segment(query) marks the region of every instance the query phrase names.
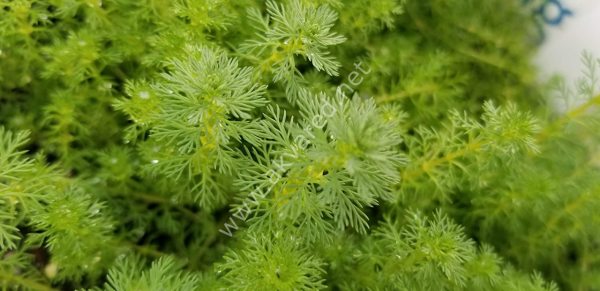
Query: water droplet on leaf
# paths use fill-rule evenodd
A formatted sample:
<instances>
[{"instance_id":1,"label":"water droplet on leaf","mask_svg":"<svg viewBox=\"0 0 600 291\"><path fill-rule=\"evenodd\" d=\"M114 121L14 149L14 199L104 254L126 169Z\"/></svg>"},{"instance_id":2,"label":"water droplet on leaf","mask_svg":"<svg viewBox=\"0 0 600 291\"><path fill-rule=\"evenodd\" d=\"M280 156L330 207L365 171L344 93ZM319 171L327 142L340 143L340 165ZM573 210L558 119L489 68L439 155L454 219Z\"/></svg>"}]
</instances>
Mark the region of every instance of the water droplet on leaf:
<instances>
[{"instance_id":1,"label":"water droplet on leaf","mask_svg":"<svg viewBox=\"0 0 600 291\"><path fill-rule=\"evenodd\" d=\"M91 208L90 211L91 215L95 215L99 213L100 212L100 208L96 206L95 206Z\"/></svg>"},{"instance_id":2,"label":"water droplet on leaf","mask_svg":"<svg viewBox=\"0 0 600 291\"><path fill-rule=\"evenodd\" d=\"M57 275L58 267L55 263L51 263L47 265L46 265L44 269L44 273L47 277L51 279L55 277Z\"/></svg>"},{"instance_id":3,"label":"water droplet on leaf","mask_svg":"<svg viewBox=\"0 0 600 291\"><path fill-rule=\"evenodd\" d=\"M149 99L150 95L148 91L142 91L139 93L139 97L142 99Z\"/></svg>"}]
</instances>

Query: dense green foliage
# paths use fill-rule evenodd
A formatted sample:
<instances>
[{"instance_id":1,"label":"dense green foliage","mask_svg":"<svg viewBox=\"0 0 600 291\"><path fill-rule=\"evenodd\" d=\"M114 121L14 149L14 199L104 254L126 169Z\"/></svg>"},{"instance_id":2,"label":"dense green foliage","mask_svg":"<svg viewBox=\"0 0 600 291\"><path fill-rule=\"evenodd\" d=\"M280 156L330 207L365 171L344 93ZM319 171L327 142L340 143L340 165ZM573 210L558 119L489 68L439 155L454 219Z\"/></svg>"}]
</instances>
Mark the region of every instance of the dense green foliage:
<instances>
[{"instance_id":1,"label":"dense green foliage","mask_svg":"<svg viewBox=\"0 0 600 291\"><path fill-rule=\"evenodd\" d=\"M587 69L580 83L569 86L559 82L557 91L538 83L531 59L535 52L536 18L521 0L347 0L0 0L0 290L463 290L600 290L600 131L599 60L584 54ZM553 95L567 102L555 111Z\"/></svg>"}]
</instances>

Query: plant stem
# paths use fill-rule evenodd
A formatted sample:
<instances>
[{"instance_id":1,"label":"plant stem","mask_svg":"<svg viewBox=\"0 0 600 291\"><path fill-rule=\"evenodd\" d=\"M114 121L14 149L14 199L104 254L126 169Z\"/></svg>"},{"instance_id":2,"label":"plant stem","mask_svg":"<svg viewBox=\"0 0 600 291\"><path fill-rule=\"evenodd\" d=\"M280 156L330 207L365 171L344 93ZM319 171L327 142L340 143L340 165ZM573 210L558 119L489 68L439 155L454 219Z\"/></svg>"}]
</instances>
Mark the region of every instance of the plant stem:
<instances>
[{"instance_id":1,"label":"plant stem","mask_svg":"<svg viewBox=\"0 0 600 291\"><path fill-rule=\"evenodd\" d=\"M57 290L51 287L35 281L28 278L13 274L6 273L4 272L0 272L0 278L9 282L12 282L19 285L20 286L25 287L32 290L43 291L54 291Z\"/></svg>"},{"instance_id":2,"label":"plant stem","mask_svg":"<svg viewBox=\"0 0 600 291\"><path fill-rule=\"evenodd\" d=\"M410 89L405 90L393 95L388 94L379 96L375 101L379 104L397 101L414 95L423 94L433 93L439 91L439 86L434 83L427 83L418 87Z\"/></svg>"},{"instance_id":3,"label":"plant stem","mask_svg":"<svg viewBox=\"0 0 600 291\"><path fill-rule=\"evenodd\" d=\"M167 256L168 254L162 252L154 249L146 245L144 245L130 244L131 247L137 251L142 254L149 255L157 258Z\"/></svg>"},{"instance_id":4,"label":"plant stem","mask_svg":"<svg viewBox=\"0 0 600 291\"><path fill-rule=\"evenodd\" d=\"M455 151L448 153L441 157L425 161L418 167L410 171L402 172L402 180L417 177L424 173L428 173L436 167L440 165L445 163L449 163L470 153L478 150L484 145L478 141L471 141L463 147Z\"/></svg>"},{"instance_id":5,"label":"plant stem","mask_svg":"<svg viewBox=\"0 0 600 291\"><path fill-rule=\"evenodd\" d=\"M584 103L577 107L569 111L544 129L544 131L540 132L537 137L538 142L546 139L551 136L553 131L559 129L566 124L571 120L581 116L587 112L596 105L600 105L600 95L591 98Z\"/></svg>"}]
</instances>

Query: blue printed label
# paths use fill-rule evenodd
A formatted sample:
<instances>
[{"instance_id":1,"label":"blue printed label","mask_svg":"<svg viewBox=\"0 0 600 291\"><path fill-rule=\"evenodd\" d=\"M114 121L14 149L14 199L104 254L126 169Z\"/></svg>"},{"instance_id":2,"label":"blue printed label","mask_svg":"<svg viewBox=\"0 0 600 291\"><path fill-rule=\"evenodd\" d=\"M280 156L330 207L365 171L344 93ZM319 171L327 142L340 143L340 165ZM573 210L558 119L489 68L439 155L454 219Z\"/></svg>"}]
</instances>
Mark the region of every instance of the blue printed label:
<instances>
[{"instance_id":1,"label":"blue printed label","mask_svg":"<svg viewBox=\"0 0 600 291\"><path fill-rule=\"evenodd\" d=\"M529 6L532 8L533 13L537 20L538 38L539 43L542 43L546 39L545 26L550 26L555 27L561 25L567 18L571 17L575 14L568 6L563 3L563 0L543 0L539 1L531 0L523 0L524 5Z\"/></svg>"}]
</instances>

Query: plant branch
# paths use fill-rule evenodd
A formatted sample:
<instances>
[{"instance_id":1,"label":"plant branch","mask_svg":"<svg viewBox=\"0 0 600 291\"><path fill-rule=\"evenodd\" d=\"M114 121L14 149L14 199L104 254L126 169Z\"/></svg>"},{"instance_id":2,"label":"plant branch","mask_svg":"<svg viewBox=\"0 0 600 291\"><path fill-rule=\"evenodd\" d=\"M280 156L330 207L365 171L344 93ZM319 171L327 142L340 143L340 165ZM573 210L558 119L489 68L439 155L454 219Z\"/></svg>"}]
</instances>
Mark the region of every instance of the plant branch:
<instances>
[{"instance_id":1,"label":"plant branch","mask_svg":"<svg viewBox=\"0 0 600 291\"><path fill-rule=\"evenodd\" d=\"M9 282L12 282L20 286L22 286L28 288L32 290L41 291L53 291L57 290L51 287L35 281L28 278L13 274L6 273L4 272L0 272L0 279L3 279Z\"/></svg>"}]
</instances>

